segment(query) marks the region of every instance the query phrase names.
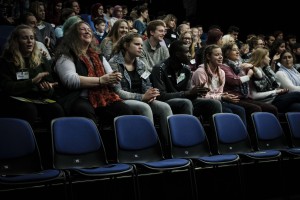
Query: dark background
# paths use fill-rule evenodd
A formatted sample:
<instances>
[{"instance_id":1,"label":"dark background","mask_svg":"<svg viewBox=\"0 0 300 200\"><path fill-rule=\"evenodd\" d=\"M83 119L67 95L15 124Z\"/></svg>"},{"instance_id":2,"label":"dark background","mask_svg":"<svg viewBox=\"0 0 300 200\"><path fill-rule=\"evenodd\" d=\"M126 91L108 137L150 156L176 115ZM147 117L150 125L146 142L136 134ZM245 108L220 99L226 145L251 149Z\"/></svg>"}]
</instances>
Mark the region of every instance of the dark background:
<instances>
[{"instance_id":1,"label":"dark background","mask_svg":"<svg viewBox=\"0 0 300 200\"><path fill-rule=\"evenodd\" d=\"M268 34L272 33L276 30L281 30L284 32L285 36L289 34L295 34L300 39L299 21L300 19L300 11L299 7L295 5L295 1L290 0L282 1L276 4L272 1L266 1L266 2L254 0L249 1L239 1L239 3L234 3L230 0L225 1L201 0L189 0L197 7L196 12L189 16L189 8L186 12L182 2L188 0L141 0L137 1L127 0L108 0L104 1L94 0L90 1L84 0L79 0L83 12L88 12L92 4L99 2L106 6L107 4L116 5L125 4L129 6L129 10L136 6L147 2L149 7L149 12L151 19L161 14L166 14L173 13L178 19L178 24L185 20L189 20L193 25L202 24L205 32L206 32L211 25L219 25L225 35L229 26L234 25L240 28L239 40L245 41L247 35L251 33L258 34Z\"/></svg>"}]
</instances>

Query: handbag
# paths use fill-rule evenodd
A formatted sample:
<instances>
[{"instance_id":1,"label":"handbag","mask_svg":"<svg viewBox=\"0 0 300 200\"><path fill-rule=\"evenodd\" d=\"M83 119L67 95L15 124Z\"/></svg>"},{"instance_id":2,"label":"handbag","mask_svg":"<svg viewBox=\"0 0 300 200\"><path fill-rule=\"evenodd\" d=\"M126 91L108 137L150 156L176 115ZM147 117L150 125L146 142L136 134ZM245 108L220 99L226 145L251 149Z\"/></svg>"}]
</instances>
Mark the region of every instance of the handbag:
<instances>
[{"instance_id":1,"label":"handbag","mask_svg":"<svg viewBox=\"0 0 300 200\"><path fill-rule=\"evenodd\" d=\"M260 79L253 79L253 82L255 87L258 92L264 92L273 90L279 87L279 85L276 80L275 77L275 75L273 71L270 66L265 66L262 71L263 77Z\"/></svg>"},{"instance_id":2,"label":"handbag","mask_svg":"<svg viewBox=\"0 0 300 200\"><path fill-rule=\"evenodd\" d=\"M264 92L272 90L272 86L268 80L269 79L265 76L264 76L260 79L255 79L254 78L253 83L258 93L259 92Z\"/></svg>"}]
</instances>

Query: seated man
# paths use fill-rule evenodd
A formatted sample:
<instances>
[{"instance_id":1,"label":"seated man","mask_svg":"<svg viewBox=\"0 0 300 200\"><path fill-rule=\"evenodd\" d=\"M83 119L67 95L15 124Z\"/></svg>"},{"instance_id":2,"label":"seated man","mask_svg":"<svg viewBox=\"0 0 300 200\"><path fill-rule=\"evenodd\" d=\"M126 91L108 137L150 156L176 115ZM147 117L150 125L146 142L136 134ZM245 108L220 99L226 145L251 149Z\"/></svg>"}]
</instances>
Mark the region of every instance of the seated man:
<instances>
[{"instance_id":1,"label":"seated man","mask_svg":"<svg viewBox=\"0 0 300 200\"><path fill-rule=\"evenodd\" d=\"M188 65L189 63L189 57L190 55L188 47L184 45L183 41L174 41L169 48L170 57L161 63L154 66L151 75L151 80L154 87L160 90L160 96L157 97L158 100L164 101L170 105L174 114L178 114L182 113L187 114L192 114L198 117L201 116L206 120L210 120L213 114L222 112L222 107L220 101L211 99L202 98L202 95L206 94L208 90L201 85L197 85L192 88L191 85L191 77L192 73Z\"/></svg>"}]
</instances>

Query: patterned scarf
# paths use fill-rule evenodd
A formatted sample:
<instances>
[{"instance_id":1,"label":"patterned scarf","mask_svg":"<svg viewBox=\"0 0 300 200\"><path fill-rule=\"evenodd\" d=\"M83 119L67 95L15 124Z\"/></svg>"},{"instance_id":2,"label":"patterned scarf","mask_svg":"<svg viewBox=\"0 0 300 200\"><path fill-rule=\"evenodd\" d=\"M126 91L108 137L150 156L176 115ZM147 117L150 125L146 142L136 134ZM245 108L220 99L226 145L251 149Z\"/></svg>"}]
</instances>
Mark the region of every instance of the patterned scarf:
<instances>
[{"instance_id":1,"label":"patterned scarf","mask_svg":"<svg viewBox=\"0 0 300 200\"><path fill-rule=\"evenodd\" d=\"M94 108L96 108L100 106L104 107L116 101L122 101L118 95L112 90L112 88L107 85L101 85L101 86L89 89L89 93L88 97L90 102ZM104 75L105 75L104 68L104 67L100 60L99 55L91 50L88 50L88 55L90 56L91 62L89 60L86 56L80 56L80 58L85 64L87 68L88 72L88 77L100 77Z\"/></svg>"},{"instance_id":2,"label":"patterned scarf","mask_svg":"<svg viewBox=\"0 0 300 200\"><path fill-rule=\"evenodd\" d=\"M235 74L241 76L239 77L244 76L246 75L244 71L244 70L241 69L240 64L239 62L235 62L231 60L227 59L225 59L224 62L224 64L229 65L227 66L231 67ZM239 88L239 92L241 92L244 97L247 97L249 93L249 82L245 82L241 84Z\"/></svg>"}]
</instances>

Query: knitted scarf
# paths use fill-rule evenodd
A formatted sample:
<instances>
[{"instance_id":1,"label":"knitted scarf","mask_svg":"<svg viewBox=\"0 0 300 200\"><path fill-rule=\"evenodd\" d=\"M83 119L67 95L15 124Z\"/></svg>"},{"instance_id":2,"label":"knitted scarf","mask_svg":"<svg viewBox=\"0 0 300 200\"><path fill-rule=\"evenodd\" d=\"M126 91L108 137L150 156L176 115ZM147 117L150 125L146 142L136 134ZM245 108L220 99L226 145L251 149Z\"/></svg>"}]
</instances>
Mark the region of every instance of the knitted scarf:
<instances>
[{"instance_id":1,"label":"knitted scarf","mask_svg":"<svg viewBox=\"0 0 300 200\"><path fill-rule=\"evenodd\" d=\"M225 59L224 62L224 64L228 65L233 70L235 74L240 76L244 76L246 75L244 71L244 70L241 69L240 64L239 62L235 62L231 60L227 59ZM239 92L241 92L241 94L245 97L247 97L249 92L249 83L247 82L245 82L241 84L239 88Z\"/></svg>"},{"instance_id":2,"label":"knitted scarf","mask_svg":"<svg viewBox=\"0 0 300 200\"><path fill-rule=\"evenodd\" d=\"M116 101L121 101L120 97L115 93L109 85L100 85L99 87L91 88L89 90L88 98L93 107L96 108L100 106L104 107ZM99 55L91 50L88 50L88 54L90 57L91 63L89 60L86 56L80 56L80 59L83 61L87 68L88 72L88 77L100 77L104 75L105 75L104 68L104 67L100 60Z\"/></svg>"}]
</instances>

